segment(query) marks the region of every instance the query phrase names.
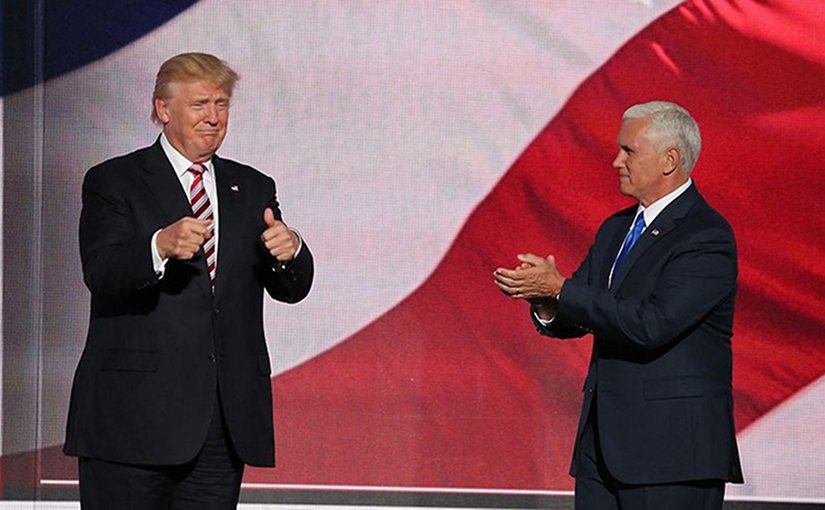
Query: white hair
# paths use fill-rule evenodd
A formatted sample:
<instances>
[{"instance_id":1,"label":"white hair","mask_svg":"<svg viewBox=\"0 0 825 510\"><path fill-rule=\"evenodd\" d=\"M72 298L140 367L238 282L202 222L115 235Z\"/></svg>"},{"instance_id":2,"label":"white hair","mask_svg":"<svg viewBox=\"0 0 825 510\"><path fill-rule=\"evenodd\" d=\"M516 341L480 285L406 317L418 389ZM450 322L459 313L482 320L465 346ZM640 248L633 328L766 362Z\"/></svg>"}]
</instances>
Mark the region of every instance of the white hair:
<instances>
[{"instance_id":1,"label":"white hair","mask_svg":"<svg viewBox=\"0 0 825 510\"><path fill-rule=\"evenodd\" d=\"M682 168L689 174L693 170L701 150L701 137L698 125L686 109L672 102L660 101L654 101L632 106L624 112L623 119L647 118L651 121L646 135L650 141L661 146L667 145L676 146L681 155Z\"/></svg>"}]
</instances>

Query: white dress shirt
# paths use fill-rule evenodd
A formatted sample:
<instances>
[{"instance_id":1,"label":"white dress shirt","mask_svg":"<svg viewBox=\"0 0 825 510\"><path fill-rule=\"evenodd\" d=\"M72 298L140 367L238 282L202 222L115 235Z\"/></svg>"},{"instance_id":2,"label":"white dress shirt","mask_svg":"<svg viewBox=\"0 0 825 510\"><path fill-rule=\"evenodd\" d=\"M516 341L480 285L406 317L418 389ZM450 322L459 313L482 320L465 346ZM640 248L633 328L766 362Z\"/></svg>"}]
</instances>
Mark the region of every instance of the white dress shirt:
<instances>
[{"instance_id":1,"label":"white dress shirt","mask_svg":"<svg viewBox=\"0 0 825 510\"><path fill-rule=\"evenodd\" d=\"M692 179L688 179L686 182L673 191L651 204L646 208L639 202L634 218L636 218L640 212L644 214L645 224L642 234L647 228L664 209L671 203L688 189L692 183ZM555 317L551 319L547 320L541 318L533 311L535 318L544 326L551 324ZM615 260L621 250L621 245L614 258L614 262L610 272L608 283L608 288L612 280L613 272L615 265ZM633 228L632 222L627 233ZM563 291L563 286L559 296Z\"/></svg>"},{"instance_id":2,"label":"white dress shirt","mask_svg":"<svg viewBox=\"0 0 825 510\"><path fill-rule=\"evenodd\" d=\"M163 133L160 136L160 145L171 164L187 198L189 197L191 184L195 176L187 170L195 163L190 161L174 148ZM203 174L203 182L206 194L210 201L213 212L213 219L215 242L215 256L217 264L219 227L218 214L218 198L215 185L214 167L211 159L203 163L207 169ZM154 233L151 242L151 247L154 267L157 274L162 278L168 258L160 258L157 246L157 237L161 229Z\"/></svg>"},{"instance_id":3,"label":"white dress shirt","mask_svg":"<svg viewBox=\"0 0 825 510\"><path fill-rule=\"evenodd\" d=\"M673 191L656 201L646 208L640 203L637 208L637 212L634 216L635 219L639 213L643 213L645 226L642 231L643 234L647 228L664 209L671 203L688 189L692 183L692 179L687 179L689 180ZM611 269L608 281L608 288L612 282L612 278L615 267L615 261L621 251L622 246L620 246L616 254L613 265ZM632 223L626 234L625 239L633 227Z\"/></svg>"}]
</instances>

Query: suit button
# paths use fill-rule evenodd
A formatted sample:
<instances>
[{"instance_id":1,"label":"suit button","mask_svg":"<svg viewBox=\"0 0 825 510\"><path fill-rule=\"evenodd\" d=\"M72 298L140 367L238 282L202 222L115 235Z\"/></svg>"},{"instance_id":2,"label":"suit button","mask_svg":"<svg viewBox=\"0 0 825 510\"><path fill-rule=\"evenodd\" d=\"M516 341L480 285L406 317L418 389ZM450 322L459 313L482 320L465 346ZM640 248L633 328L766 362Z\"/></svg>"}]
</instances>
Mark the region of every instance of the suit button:
<instances>
[{"instance_id":1,"label":"suit button","mask_svg":"<svg viewBox=\"0 0 825 510\"><path fill-rule=\"evenodd\" d=\"M213 353L211 353L209 357L210 361L214 363L215 361L216 363L216 355Z\"/></svg>"},{"instance_id":2,"label":"suit button","mask_svg":"<svg viewBox=\"0 0 825 510\"><path fill-rule=\"evenodd\" d=\"M213 315L219 315L220 311L218 308L214 308L213 311Z\"/></svg>"}]
</instances>

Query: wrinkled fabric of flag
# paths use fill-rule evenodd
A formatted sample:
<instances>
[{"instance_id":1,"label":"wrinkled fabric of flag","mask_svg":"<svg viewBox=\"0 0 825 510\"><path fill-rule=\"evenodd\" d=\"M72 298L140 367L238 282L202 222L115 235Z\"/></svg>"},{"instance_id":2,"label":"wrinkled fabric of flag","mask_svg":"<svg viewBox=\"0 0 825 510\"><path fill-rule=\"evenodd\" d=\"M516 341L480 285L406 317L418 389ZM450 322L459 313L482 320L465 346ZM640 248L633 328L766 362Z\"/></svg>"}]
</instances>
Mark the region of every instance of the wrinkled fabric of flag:
<instances>
[{"instance_id":1,"label":"wrinkled fabric of flag","mask_svg":"<svg viewBox=\"0 0 825 510\"><path fill-rule=\"evenodd\" d=\"M244 481L267 487L384 487L550 491L573 489L568 470L592 338L564 342L538 336L531 324L526 303L507 300L491 282L494 268L515 265L517 253L554 254L562 272L571 273L585 254L602 219L631 202L620 194L612 163L622 111L633 104L661 98L683 104L698 121L705 143L693 177L702 193L731 223L738 239L740 274L733 345L735 418L747 483L727 489L730 496L825 502L825 292L825 221L818 208L825 195L825 20L819 0L696 0L338 2L204 0L196 3L150 1L86 12L48 5L45 14L78 23L47 23L43 81L8 85L2 98L3 130L12 130L16 105L39 101L42 114L42 199L46 207L41 268L61 267L62 282L43 291L41 448L33 452L6 445L2 462L4 485L35 457L41 459L43 479L72 479L75 465L60 454L71 376L85 338L88 293L81 282L76 233L82 176L92 164L152 143L159 131L148 119L154 75L161 62L180 51L206 51L224 58L242 77L233 99L229 134L219 154L253 165L276 179L285 221L303 234L317 258L316 283L308 299L294 307L268 302L264 314L272 364L277 469L248 469ZM14 148L5 146L4 183L30 171L8 163ZM15 386L6 385L3 399L14 399Z\"/></svg>"}]
</instances>

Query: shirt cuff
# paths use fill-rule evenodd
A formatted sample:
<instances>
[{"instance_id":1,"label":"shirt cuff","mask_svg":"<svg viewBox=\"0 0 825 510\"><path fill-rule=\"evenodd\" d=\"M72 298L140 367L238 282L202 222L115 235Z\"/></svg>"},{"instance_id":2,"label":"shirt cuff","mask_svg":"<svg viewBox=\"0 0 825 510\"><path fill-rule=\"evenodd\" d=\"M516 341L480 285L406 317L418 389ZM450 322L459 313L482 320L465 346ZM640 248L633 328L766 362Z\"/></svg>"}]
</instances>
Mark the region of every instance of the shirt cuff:
<instances>
[{"instance_id":1,"label":"shirt cuff","mask_svg":"<svg viewBox=\"0 0 825 510\"><path fill-rule=\"evenodd\" d=\"M303 244L302 237L300 233L297 229L290 227L289 228L290 230L296 234L299 240L298 245L298 247L293 257L293 260L298 257L299 254L303 246Z\"/></svg>"},{"instance_id":2,"label":"shirt cuff","mask_svg":"<svg viewBox=\"0 0 825 510\"><path fill-rule=\"evenodd\" d=\"M550 325L554 321L556 317L555 316L552 318L548 320L541 318L536 312L536 311L531 309L531 312L538 323L546 327Z\"/></svg>"},{"instance_id":3,"label":"shirt cuff","mask_svg":"<svg viewBox=\"0 0 825 510\"><path fill-rule=\"evenodd\" d=\"M163 277L165 272L165 268L168 258L161 258L157 246L157 237L162 229L158 229L153 235L151 239L151 250L154 270L159 279Z\"/></svg>"}]
</instances>

